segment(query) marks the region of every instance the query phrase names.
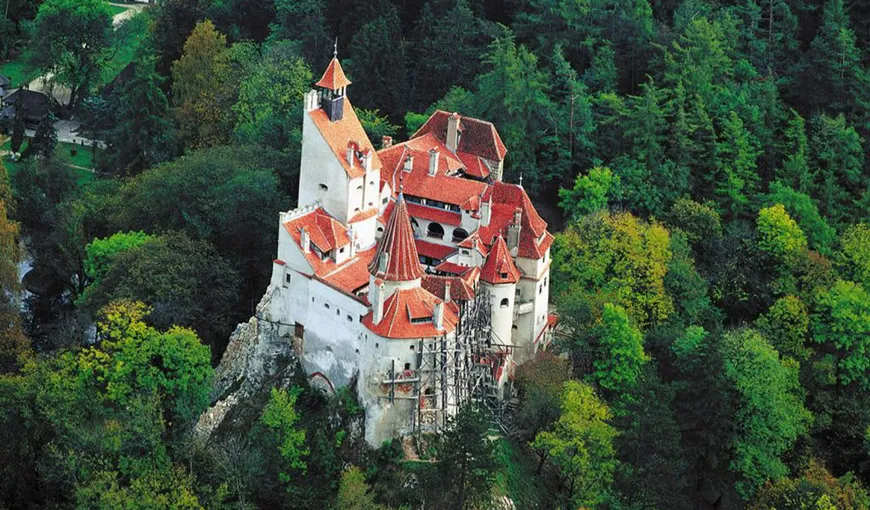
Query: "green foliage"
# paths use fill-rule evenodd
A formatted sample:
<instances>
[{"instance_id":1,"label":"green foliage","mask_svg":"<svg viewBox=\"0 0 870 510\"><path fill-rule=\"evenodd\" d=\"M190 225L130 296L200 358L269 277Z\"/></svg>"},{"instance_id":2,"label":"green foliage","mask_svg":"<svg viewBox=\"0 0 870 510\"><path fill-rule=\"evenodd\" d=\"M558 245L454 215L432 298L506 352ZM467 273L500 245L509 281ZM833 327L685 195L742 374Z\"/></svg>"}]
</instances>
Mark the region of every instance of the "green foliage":
<instances>
[{"instance_id":1,"label":"green foliage","mask_svg":"<svg viewBox=\"0 0 870 510\"><path fill-rule=\"evenodd\" d=\"M351 466L342 473L339 489L337 501L335 506L336 510L384 510L388 508L375 502L374 495L366 482L363 472L357 466Z\"/></svg>"},{"instance_id":2,"label":"green foliage","mask_svg":"<svg viewBox=\"0 0 870 510\"><path fill-rule=\"evenodd\" d=\"M642 328L668 317L673 310L673 302L664 290L664 279L671 256L668 231L658 223L647 223L628 213L602 213L586 216L580 222L570 225L566 231L557 235L553 255L552 275L554 297L576 294L588 302L609 302L623 306L634 324Z\"/></svg>"},{"instance_id":3,"label":"green foliage","mask_svg":"<svg viewBox=\"0 0 870 510\"><path fill-rule=\"evenodd\" d=\"M520 366L517 375L517 386L521 404L518 414L518 419L528 431L529 435L533 436L542 430L549 427L558 417L560 412L560 404L563 386L569 377L569 364L564 360L550 353L540 352L536 357Z\"/></svg>"},{"instance_id":4,"label":"green foliage","mask_svg":"<svg viewBox=\"0 0 870 510\"><path fill-rule=\"evenodd\" d=\"M840 238L840 248L839 258L843 267L845 274L850 275L854 280L862 283L865 287L870 284L870 226L864 223L860 223L851 226L844 231Z\"/></svg>"},{"instance_id":5,"label":"green foliage","mask_svg":"<svg viewBox=\"0 0 870 510\"><path fill-rule=\"evenodd\" d=\"M594 362L595 371L594 376L599 386L620 396L627 395L637 383L644 365L649 359L643 349L643 339L639 330L630 323L629 318L624 308L609 303L604 305L600 335L600 345L601 353Z\"/></svg>"},{"instance_id":6,"label":"green foliage","mask_svg":"<svg viewBox=\"0 0 870 510\"><path fill-rule=\"evenodd\" d=\"M809 246L818 252L826 255L830 254L836 241L837 233L820 214L817 206L810 196L797 191L778 182L773 182L770 186L770 191L764 200L768 205L782 204L789 215L795 220L807 237Z\"/></svg>"},{"instance_id":7,"label":"green foliage","mask_svg":"<svg viewBox=\"0 0 870 510\"><path fill-rule=\"evenodd\" d=\"M617 435L616 429L608 423L612 416L606 404L599 400L591 386L577 381L567 381L564 386L561 409L561 415L554 425L552 430L539 433L531 445L537 451L543 462L549 462L557 471L566 490L566 503L573 507L595 507L608 500L610 487L617 464L613 442Z\"/></svg>"},{"instance_id":8,"label":"green foliage","mask_svg":"<svg viewBox=\"0 0 870 510\"><path fill-rule=\"evenodd\" d=\"M449 418L446 428L440 435L437 442L437 451L438 459L436 469L438 493L434 498L443 505L461 509L472 508L489 503L496 470L493 441L489 438L490 419L486 410L470 404L461 407L455 416Z\"/></svg>"},{"instance_id":9,"label":"green foliage","mask_svg":"<svg viewBox=\"0 0 870 510\"><path fill-rule=\"evenodd\" d=\"M86 246L87 257L84 262L85 273L92 281L97 282L108 272L118 255L132 248L138 247L153 237L141 231L124 233L119 232L105 239L95 239Z\"/></svg>"},{"instance_id":10,"label":"green foliage","mask_svg":"<svg viewBox=\"0 0 870 510\"><path fill-rule=\"evenodd\" d=\"M809 351L805 346L810 326L810 319L808 307L801 299L795 296L784 296L776 301L770 308L767 313L761 316L756 322L758 328L783 357L788 356L801 361L809 356Z\"/></svg>"},{"instance_id":11,"label":"green foliage","mask_svg":"<svg viewBox=\"0 0 870 510\"><path fill-rule=\"evenodd\" d=\"M781 360L778 353L760 333L750 329L744 329L727 334L722 345L725 375L739 394L735 423L739 427L732 444L735 453L729 467L743 477L736 487L743 497L748 499L766 480L779 480L788 475L788 469L783 460L783 456L792 447L799 436L807 433L813 417L803 404L803 393L798 378L798 364L790 359Z\"/></svg>"},{"instance_id":12,"label":"green foliage","mask_svg":"<svg viewBox=\"0 0 870 510\"><path fill-rule=\"evenodd\" d=\"M285 42L275 42L262 49L263 56L254 64L253 72L239 84L238 100L233 106L233 111L237 116L234 133L237 140L243 144L257 144L279 150L285 150L295 143L300 128L297 113L301 107L301 98L308 90L312 77L310 69L298 55L293 46Z\"/></svg>"},{"instance_id":13,"label":"green foliage","mask_svg":"<svg viewBox=\"0 0 870 510\"><path fill-rule=\"evenodd\" d=\"M391 124L388 118L380 115L378 109L369 110L359 108L356 112L360 122L370 140L377 145L381 141L383 136L392 136L397 133L399 126Z\"/></svg>"},{"instance_id":14,"label":"green foliage","mask_svg":"<svg viewBox=\"0 0 870 510\"><path fill-rule=\"evenodd\" d=\"M798 225L788 214L782 204L776 204L760 211L757 219L758 243L760 248L771 255L780 262L791 265L804 256L807 249L807 241L806 237Z\"/></svg>"},{"instance_id":15,"label":"green foliage","mask_svg":"<svg viewBox=\"0 0 870 510\"><path fill-rule=\"evenodd\" d=\"M749 510L776 510L786 508L796 508L842 510L856 510L870 506L870 496L859 480L850 474L837 479L816 459L810 459L809 464L800 477L783 479L762 488L748 506Z\"/></svg>"},{"instance_id":16,"label":"green foliage","mask_svg":"<svg viewBox=\"0 0 870 510\"><path fill-rule=\"evenodd\" d=\"M588 175L578 175L574 183L573 189L569 190L564 188L559 190L560 206L569 218L577 222L581 216L606 209L608 204L608 199L618 194L620 180L608 167L596 167L589 170Z\"/></svg>"},{"instance_id":17,"label":"green foliage","mask_svg":"<svg viewBox=\"0 0 870 510\"><path fill-rule=\"evenodd\" d=\"M110 58L109 48L112 36L112 19L108 4L101 0L47 0L40 5L33 29L34 38L31 42L30 50L34 65L46 72L52 72L59 81L70 88L69 108L75 106L81 95L86 94L100 77L100 71Z\"/></svg>"},{"instance_id":18,"label":"green foliage","mask_svg":"<svg viewBox=\"0 0 870 510\"><path fill-rule=\"evenodd\" d=\"M301 388L294 388L289 391L276 389L273 388L268 402L264 409L260 421L267 427L277 444L278 451L285 464L287 470L297 470L304 473L308 468L305 459L309 454L309 449L305 447L306 432L297 426L300 417L295 408L298 397L301 392ZM288 484L293 477L283 470L280 474L280 479L283 484ZM289 492L293 487L288 487Z\"/></svg>"},{"instance_id":19,"label":"green foliage","mask_svg":"<svg viewBox=\"0 0 870 510\"><path fill-rule=\"evenodd\" d=\"M681 198L674 203L668 216L671 225L680 229L685 233L689 241L694 244L717 240L723 238L723 233L720 215L716 211L711 205L698 203L690 199Z\"/></svg>"},{"instance_id":20,"label":"green foliage","mask_svg":"<svg viewBox=\"0 0 870 510\"><path fill-rule=\"evenodd\" d=\"M844 385L855 383L865 390L870 389L870 334L870 296L861 284L839 280L829 290L820 292L816 297L816 312L813 316L813 340L834 349L834 355L837 361L836 366L837 380Z\"/></svg>"}]
</instances>

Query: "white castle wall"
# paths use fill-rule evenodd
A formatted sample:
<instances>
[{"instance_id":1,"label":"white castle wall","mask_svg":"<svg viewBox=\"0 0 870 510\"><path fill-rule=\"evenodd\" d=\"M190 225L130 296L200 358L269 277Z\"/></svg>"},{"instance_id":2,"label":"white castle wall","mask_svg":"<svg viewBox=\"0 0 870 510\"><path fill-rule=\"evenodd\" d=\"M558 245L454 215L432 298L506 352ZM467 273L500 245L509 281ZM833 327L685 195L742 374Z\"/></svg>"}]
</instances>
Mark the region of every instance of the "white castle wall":
<instances>
[{"instance_id":1,"label":"white castle wall","mask_svg":"<svg viewBox=\"0 0 870 510\"><path fill-rule=\"evenodd\" d=\"M349 179L346 172L335 154L325 140L307 112L303 116L303 131L298 203L300 207L319 201L328 213L346 225L353 213L353 207L349 207ZM326 186L325 191L320 185Z\"/></svg>"}]
</instances>

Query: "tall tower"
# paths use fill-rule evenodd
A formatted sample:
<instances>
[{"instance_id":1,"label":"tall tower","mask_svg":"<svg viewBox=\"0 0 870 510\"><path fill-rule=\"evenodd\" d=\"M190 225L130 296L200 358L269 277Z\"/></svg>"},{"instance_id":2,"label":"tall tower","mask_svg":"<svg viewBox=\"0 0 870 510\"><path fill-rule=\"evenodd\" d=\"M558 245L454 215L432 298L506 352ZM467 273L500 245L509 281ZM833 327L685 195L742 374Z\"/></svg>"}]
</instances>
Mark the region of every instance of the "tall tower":
<instances>
[{"instance_id":1,"label":"tall tower","mask_svg":"<svg viewBox=\"0 0 870 510\"><path fill-rule=\"evenodd\" d=\"M298 206L303 207L318 202L333 217L351 229L355 250L365 250L374 247L376 234L381 162L356 115L347 96L347 88L350 83L335 55L313 89L306 94L304 104L302 150Z\"/></svg>"}]
</instances>

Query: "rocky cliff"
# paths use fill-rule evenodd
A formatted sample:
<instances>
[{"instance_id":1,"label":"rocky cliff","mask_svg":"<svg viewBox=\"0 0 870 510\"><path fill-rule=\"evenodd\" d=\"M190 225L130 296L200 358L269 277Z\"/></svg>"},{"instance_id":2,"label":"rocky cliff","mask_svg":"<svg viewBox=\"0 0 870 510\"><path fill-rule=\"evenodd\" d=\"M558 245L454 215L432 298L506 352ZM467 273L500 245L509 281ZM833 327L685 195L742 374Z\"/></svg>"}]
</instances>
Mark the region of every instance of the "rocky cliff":
<instances>
[{"instance_id":1,"label":"rocky cliff","mask_svg":"<svg viewBox=\"0 0 870 510\"><path fill-rule=\"evenodd\" d=\"M193 432L201 439L208 441L226 432L249 428L258 418L269 395L270 389L274 387L289 387L292 379L297 372L298 360L291 341L292 329L278 324L271 315L272 288L270 287L257 306L255 314L247 323L239 324L230 338L227 348L216 370L211 407L200 416Z\"/></svg>"}]
</instances>

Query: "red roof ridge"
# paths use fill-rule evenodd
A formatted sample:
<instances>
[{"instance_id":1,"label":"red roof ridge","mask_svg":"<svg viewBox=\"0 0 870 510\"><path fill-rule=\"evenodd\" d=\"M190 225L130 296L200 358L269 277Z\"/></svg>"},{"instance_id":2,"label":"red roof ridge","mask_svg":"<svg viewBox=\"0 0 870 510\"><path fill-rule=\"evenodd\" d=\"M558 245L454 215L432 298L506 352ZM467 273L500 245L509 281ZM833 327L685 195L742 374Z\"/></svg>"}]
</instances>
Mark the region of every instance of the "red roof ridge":
<instances>
[{"instance_id":1,"label":"red roof ridge","mask_svg":"<svg viewBox=\"0 0 870 510\"><path fill-rule=\"evenodd\" d=\"M348 86L352 83L346 76L337 58L334 57L329 63L320 80L315 84L316 86L326 88L330 90L336 90L340 88Z\"/></svg>"},{"instance_id":2,"label":"red roof ridge","mask_svg":"<svg viewBox=\"0 0 870 510\"><path fill-rule=\"evenodd\" d=\"M371 274L389 281L407 281L419 279L424 274L420 264L410 219L404 197L400 194L378 246L376 254L369 268Z\"/></svg>"}]
</instances>

